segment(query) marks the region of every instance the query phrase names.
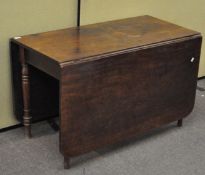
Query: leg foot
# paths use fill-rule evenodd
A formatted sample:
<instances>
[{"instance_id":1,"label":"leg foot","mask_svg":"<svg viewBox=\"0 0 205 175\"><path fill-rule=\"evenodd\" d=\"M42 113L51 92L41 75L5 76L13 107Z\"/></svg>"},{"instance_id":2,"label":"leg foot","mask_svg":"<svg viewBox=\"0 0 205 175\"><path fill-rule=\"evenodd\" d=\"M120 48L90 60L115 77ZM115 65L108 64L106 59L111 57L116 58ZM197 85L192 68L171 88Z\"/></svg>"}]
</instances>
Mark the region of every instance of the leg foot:
<instances>
[{"instance_id":1,"label":"leg foot","mask_svg":"<svg viewBox=\"0 0 205 175\"><path fill-rule=\"evenodd\" d=\"M24 131L25 129L24 133L25 131L25 137L30 138L32 138L31 130L31 126L24 126Z\"/></svg>"},{"instance_id":2,"label":"leg foot","mask_svg":"<svg viewBox=\"0 0 205 175\"><path fill-rule=\"evenodd\" d=\"M183 123L183 119L181 119L177 121L177 125L178 127L182 127Z\"/></svg>"},{"instance_id":3,"label":"leg foot","mask_svg":"<svg viewBox=\"0 0 205 175\"><path fill-rule=\"evenodd\" d=\"M70 158L66 157L64 157L64 169L70 169Z\"/></svg>"},{"instance_id":4,"label":"leg foot","mask_svg":"<svg viewBox=\"0 0 205 175\"><path fill-rule=\"evenodd\" d=\"M54 119L50 119L46 121L48 122L48 123L54 131L57 131L55 132L59 131L59 127L57 123L56 123Z\"/></svg>"}]
</instances>

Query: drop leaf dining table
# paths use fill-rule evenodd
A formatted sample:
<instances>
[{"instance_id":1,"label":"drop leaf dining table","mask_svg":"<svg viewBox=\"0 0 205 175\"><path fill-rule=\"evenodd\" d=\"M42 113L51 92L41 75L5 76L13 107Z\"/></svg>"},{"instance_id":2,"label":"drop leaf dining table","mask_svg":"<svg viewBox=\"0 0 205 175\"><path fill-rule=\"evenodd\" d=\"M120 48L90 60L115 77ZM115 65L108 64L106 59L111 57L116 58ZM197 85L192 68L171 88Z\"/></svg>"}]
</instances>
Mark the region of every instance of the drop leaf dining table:
<instances>
[{"instance_id":1,"label":"drop leaf dining table","mask_svg":"<svg viewBox=\"0 0 205 175\"><path fill-rule=\"evenodd\" d=\"M48 117L59 115L60 121L59 139L60 143L60 151L63 155L65 168L70 168L70 158L96 149L132 138L175 121L178 121L178 126L182 126L182 121L192 110L194 106L202 37L200 33L170 23L150 16L140 16L131 18L58 30L12 38L10 44L13 81L14 107L16 117L24 124L26 136L31 137L31 122Z\"/></svg>"}]
</instances>

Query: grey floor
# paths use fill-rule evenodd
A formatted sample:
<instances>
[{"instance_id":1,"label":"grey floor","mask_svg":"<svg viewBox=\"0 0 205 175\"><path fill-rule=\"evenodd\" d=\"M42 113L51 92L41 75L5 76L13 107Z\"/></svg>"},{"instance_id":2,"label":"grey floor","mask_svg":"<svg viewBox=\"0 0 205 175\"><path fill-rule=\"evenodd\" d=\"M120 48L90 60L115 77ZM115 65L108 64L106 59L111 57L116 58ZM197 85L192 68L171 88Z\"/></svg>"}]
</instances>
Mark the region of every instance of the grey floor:
<instances>
[{"instance_id":1,"label":"grey floor","mask_svg":"<svg viewBox=\"0 0 205 175\"><path fill-rule=\"evenodd\" d=\"M34 124L33 131L34 138L29 140L24 138L23 129L21 128L2 133L0 135L0 175L68 175L205 175L205 92L197 90L196 104L194 110L189 117L184 120L184 126L181 128L177 128L175 123L171 124L143 137L115 146L109 147L72 159L72 168L69 170L63 170L63 158L58 150L58 133L54 132L46 122ZM205 80L198 81L198 86L205 88Z\"/></svg>"}]
</instances>

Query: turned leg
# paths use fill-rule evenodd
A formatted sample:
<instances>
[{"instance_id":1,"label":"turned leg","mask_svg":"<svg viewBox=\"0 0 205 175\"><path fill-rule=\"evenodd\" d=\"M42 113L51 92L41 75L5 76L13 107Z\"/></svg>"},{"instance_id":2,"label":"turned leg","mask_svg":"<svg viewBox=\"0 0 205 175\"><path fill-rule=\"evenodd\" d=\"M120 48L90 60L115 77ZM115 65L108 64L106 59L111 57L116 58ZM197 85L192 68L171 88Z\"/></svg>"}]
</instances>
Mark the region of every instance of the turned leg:
<instances>
[{"instance_id":1,"label":"turned leg","mask_svg":"<svg viewBox=\"0 0 205 175\"><path fill-rule=\"evenodd\" d=\"M70 169L70 158L68 157L64 157L64 169Z\"/></svg>"},{"instance_id":2,"label":"turned leg","mask_svg":"<svg viewBox=\"0 0 205 175\"><path fill-rule=\"evenodd\" d=\"M23 98L23 108L24 106L23 112L24 110L23 122L25 130L25 136L29 138L31 138L31 124L30 107L30 100L29 83L29 73L28 66L25 59L25 55L24 48L21 47L20 50L20 59L22 67L22 82Z\"/></svg>"},{"instance_id":3,"label":"turned leg","mask_svg":"<svg viewBox=\"0 0 205 175\"><path fill-rule=\"evenodd\" d=\"M181 119L177 121L177 125L178 127L182 127L183 123L183 119Z\"/></svg>"}]
</instances>

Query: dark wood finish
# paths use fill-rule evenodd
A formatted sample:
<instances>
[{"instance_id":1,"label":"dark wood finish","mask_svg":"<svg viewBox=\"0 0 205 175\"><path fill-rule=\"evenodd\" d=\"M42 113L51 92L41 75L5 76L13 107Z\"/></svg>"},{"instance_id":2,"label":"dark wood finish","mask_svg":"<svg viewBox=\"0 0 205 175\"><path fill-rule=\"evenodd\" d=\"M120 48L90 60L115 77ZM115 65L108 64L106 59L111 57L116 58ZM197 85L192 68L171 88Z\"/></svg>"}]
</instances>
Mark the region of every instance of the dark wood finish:
<instances>
[{"instance_id":1,"label":"dark wood finish","mask_svg":"<svg viewBox=\"0 0 205 175\"><path fill-rule=\"evenodd\" d=\"M199 53L201 38L195 38L184 40L165 45L118 55L102 59L74 65L69 65L62 70L61 91L61 138L61 145L65 155L75 156L98 148L104 146L118 142L145 132L149 130L185 117L191 112L194 105L196 82L198 70L199 58ZM193 56L196 62L189 62Z\"/></svg>"},{"instance_id":2,"label":"dark wood finish","mask_svg":"<svg viewBox=\"0 0 205 175\"><path fill-rule=\"evenodd\" d=\"M183 123L183 119L181 119L177 121L177 125L178 127L182 127Z\"/></svg>"},{"instance_id":3,"label":"dark wood finish","mask_svg":"<svg viewBox=\"0 0 205 175\"><path fill-rule=\"evenodd\" d=\"M64 169L70 169L70 158L68 157L64 157Z\"/></svg>"},{"instance_id":4,"label":"dark wood finish","mask_svg":"<svg viewBox=\"0 0 205 175\"><path fill-rule=\"evenodd\" d=\"M45 56L56 62L60 63L67 62L76 62L84 60L91 57L108 53L119 54L119 51L127 50L127 49L145 46L161 42L166 42L175 39L195 35L199 33L155 18L148 16L143 16L139 17L125 19L96 24L81 26L80 29L76 27L54 31L47 32L43 33L24 36L19 39L14 41L30 50L32 50Z\"/></svg>"},{"instance_id":5,"label":"dark wood finish","mask_svg":"<svg viewBox=\"0 0 205 175\"><path fill-rule=\"evenodd\" d=\"M31 124L30 107L30 94L29 89L30 91L29 78L29 72L28 65L26 61L24 48L22 46L20 49L20 59L22 67L22 82L23 98L24 109L22 110L24 111L23 122L25 130L25 135L29 138L31 138Z\"/></svg>"},{"instance_id":6,"label":"dark wood finish","mask_svg":"<svg viewBox=\"0 0 205 175\"><path fill-rule=\"evenodd\" d=\"M57 79L50 76L48 74L41 71L37 67L44 61L39 61L39 62L36 67L32 66L29 62L30 88L30 114L32 117L32 122L35 122L49 119L59 115L59 82ZM20 55L20 49L19 45L18 45L13 42L12 41L10 45L11 51L12 74L13 84L13 91L14 111L15 115L18 120L23 123L23 98L22 91L23 93L21 80L22 79L21 74L21 64L19 59ZM31 54L33 59L33 53L30 53L30 51L27 51L26 53L27 63L30 58ZM36 57L38 56L34 57L38 60L38 59L42 59L46 58L41 55L42 56ZM53 70L54 73L58 71Z\"/></svg>"},{"instance_id":7,"label":"dark wood finish","mask_svg":"<svg viewBox=\"0 0 205 175\"><path fill-rule=\"evenodd\" d=\"M49 58L45 56L40 54L33 51L31 51L27 53L28 61L27 59L28 64L33 66L38 69L45 72L46 73L52 76L53 78L58 79L60 78L60 68L59 64L55 61L54 60L50 60ZM41 60L40 62L38 61Z\"/></svg>"},{"instance_id":8,"label":"dark wood finish","mask_svg":"<svg viewBox=\"0 0 205 175\"><path fill-rule=\"evenodd\" d=\"M59 99L60 131L60 150L64 157L65 168L69 167L69 161L71 157L112 144L114 144L134 137L171 122L178 121L178 125L193 109L195 97L202 36L198 33L149 16L143 16L134 18L127 19L67 29L26 36L19 39L12 39L12 43L24 48L28 57L27 64L38 69L54 77L56 82L59 86L59 94L52 96L51 93L46 94L52 99ZM33 85L36 86L41 86L49 87L45 83ZM44 101L38 100L39 105L44 106ZM32 76L37 77L35 73Z\"/></svg>"}]
</instances>

